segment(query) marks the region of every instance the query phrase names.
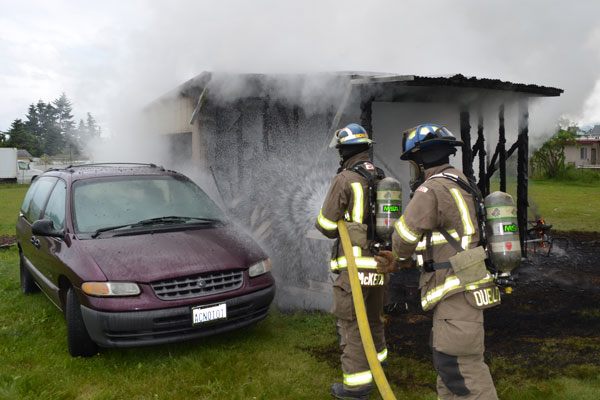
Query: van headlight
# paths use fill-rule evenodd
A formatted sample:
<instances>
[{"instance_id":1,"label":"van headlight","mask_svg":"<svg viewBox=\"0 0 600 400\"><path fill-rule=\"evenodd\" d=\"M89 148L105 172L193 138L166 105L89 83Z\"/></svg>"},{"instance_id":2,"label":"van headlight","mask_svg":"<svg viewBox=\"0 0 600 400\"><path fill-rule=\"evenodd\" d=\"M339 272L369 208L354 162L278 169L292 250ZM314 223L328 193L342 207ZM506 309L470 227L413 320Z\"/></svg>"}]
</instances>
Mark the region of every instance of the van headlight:
<instances>
[{"instance_id":1,"label":"van headlight","mask_svg":"<svg viewBox=\"0 0 600 400\"><path fill-rule=\"evenodd\" d=\"M249 268L249 276L251 277L255 277L263 274L270 271L272 266L271 262L269 258L266 259L261 261L253 265Z\"/></svg>"},{"instance_id":2,"label":"van headlight","mask_svg":"<svg viewBox=\"0 0 600 400\"><path fill-rule=\"evenodd\" d=\"M141 293L139 286L135 283L127 282L84 282L81 287L82 291L87 295L101 297L114 297L135 296Z\"/></svg>"}]
</instances>

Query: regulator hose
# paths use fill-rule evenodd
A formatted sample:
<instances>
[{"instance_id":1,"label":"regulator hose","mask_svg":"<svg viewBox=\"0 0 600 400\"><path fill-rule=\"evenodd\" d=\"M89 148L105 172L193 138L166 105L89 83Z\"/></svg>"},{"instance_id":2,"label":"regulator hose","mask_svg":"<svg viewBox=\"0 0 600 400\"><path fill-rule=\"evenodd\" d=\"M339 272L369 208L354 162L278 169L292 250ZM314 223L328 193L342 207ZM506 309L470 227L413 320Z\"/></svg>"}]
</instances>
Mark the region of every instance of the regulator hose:
<instances>
[{"instance_id":1,"label":"regulator hose","mask_svg":"<svg viewBox=\"0 0 600 400\"><path fill-rule=\"evenodd\" d=\"M358 276L358 272L347 228L344 221L341 220L337 222L339 235L347 262L347 267L349 275L353 301L361 339L371 372L373 376L379 392L384 400L396 400L378 358L367 317L361 285Z\"/></svg>"}]
</instances>

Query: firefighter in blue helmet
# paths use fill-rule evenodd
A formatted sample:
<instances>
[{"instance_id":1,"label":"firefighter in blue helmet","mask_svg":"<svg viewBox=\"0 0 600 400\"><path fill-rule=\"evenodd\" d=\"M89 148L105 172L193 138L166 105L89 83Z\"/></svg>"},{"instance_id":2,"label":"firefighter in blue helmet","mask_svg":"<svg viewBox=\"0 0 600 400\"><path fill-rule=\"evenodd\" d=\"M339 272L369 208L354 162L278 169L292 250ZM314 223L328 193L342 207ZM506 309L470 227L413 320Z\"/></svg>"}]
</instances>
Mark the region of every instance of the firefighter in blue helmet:
<instances>
[{"instance_id":1,"label":"firefighter in blue helmet","mask_svg":"<svg viewBox=\"0 0 600 400\"><path fill-rule=\"evenodd\" d=\"M370 191L376 181L383 177L383 172L372 164L369 152L372 142L364 128L358 124L352 123L336 132L332 142L338 150L341 160L337 175L333 179L316 222L316 228L329 238L338 238L337 221L342 219L346 220L358 269L369 322L379 360L383 362L388 357L384 334L383 311L385 274L376 272L376 262L370 249L373 242L374 218L372 211ZM330 265L331 270L334 274L333 291L333 313L337 319L337 327L340 340L343 382L333 384L331 389L333 396L339 399L367 399L373 388L373 379L362 344L353 305L346 258L338 239L332 250Z\"/></svg>"},{"instance_id":2,"label":"firefighter in blue helmet","mask_svg":"<svg viewBox=\"0 0 600 400\"><path fill-rule=\"evenodd\" d=\"M483 309L497 305L500 301L500 293L485 265L485 252L479 243L481 232L475 201L480 195L474 184L461 172L449 164L449 158L462 143L456 139L448 129L434 124L423 124L403 132L401 159L409 161L416 170L413 196L396 225L392 240L393 251L382 251L376 256L379 271L390 272L398 268L411 267L413 252L420 270L421 302L423 310L433 310L432 344L433 362L438 375L437 390L439 399L496 400L497 396L488 366L484 362L484 340Z\"/></svg>"}]
</instances>

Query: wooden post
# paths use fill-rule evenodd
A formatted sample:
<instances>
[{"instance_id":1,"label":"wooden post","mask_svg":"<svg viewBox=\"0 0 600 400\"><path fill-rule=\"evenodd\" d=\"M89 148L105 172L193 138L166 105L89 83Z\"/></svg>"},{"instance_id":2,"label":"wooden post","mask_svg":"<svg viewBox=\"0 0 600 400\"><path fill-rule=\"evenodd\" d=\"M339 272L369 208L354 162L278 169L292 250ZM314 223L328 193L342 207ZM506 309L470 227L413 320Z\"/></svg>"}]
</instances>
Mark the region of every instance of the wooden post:
<instances>
[{"instance_id":1,"label":"wooden post","mask_svg":"<svg viewBox=\"0 0 600 400\"><path fill-rule=\"evenodd\" d=\"M478 146L479 166L479 188L483 196L489 195L489 181L486 177L486 156L487 154L485 150L484 124L483 115L480 110L478 118L478 140L479 148Z\"/></svg>"},{"instance_id":2,"label":"wooden post","mask_svg":"<svg viewBox=\"0 0 600 400\"><path fill-rule=\"evenodd\" d=\"M528 105L528 99L524 99L519 102L519 122L518 127L519 131L518 142L518 157L517 174L518 178L517 185L517 216L519 227L521 245L522 257L526 257L527 253L526 244L525 240L527 231L527 215L529 203L528 202L528 122L529 118Z\"/></svg>"},{"instance_id":3,"label":"wooden post","mask_svg":"<svg viewBox=\"0 0 600 400\"><path fill-rule=\"evenodd\" d=\"M372 112L372 106L373 98L369 97L365 99L363 98L360 105L361 110L360 123L362 127L366 130L370 138L373 139ZM373 160L373 148L371 147L370 152L370 156Z\"/></svg>"},{"instance_id":4,"label":"wooden post","mask_svg":"<svg viewBox=\"0 0 600 400\"><path fill-rule=\"evenodd\" d=\"M462 154L462 158L463 172L468 178L472 179L474 178L472 160L471 140L470 133L471 126L470 125L470 115L468 109L463 109L460 113L460 125L461 139L463 143Z\"/></svg>"},{"instance_id":5,"label":"wooden post","mask_svg":"<svg viewBox=\"0 0 600 400\"><path fill-rule=\"evenodd\" d=\"M505 108L503 103L499 110L499 140L498 144L499 148L499 162L500 184L500 191L506 192L506 149L505 126L505 121L504 114Z\"/></svg>"}]
</instances>

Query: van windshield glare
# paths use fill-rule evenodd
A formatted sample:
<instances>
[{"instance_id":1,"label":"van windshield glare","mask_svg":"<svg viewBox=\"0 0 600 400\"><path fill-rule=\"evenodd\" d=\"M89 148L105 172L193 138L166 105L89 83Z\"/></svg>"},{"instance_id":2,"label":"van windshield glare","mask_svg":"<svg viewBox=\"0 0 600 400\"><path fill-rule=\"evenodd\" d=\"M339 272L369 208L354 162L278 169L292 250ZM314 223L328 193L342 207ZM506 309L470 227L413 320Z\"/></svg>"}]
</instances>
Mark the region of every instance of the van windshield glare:
<instances>
[{"instance_id":1,"label":"van windshield glare","mask_svg":"<svg viewBox=\"0 0 600 400\"><path fill-rule=\"evenodd\" d=\"M169 176L151 177L115 177L84 180L75 183L73 195L73 219L76 233L92 233L107 227L120 226L137 223L146 220L159 219L170 216L182 216L194 219L224 220L224 215L217 205L196 185L190 181L177 179Z\"/></svg>"}]
</instances>

